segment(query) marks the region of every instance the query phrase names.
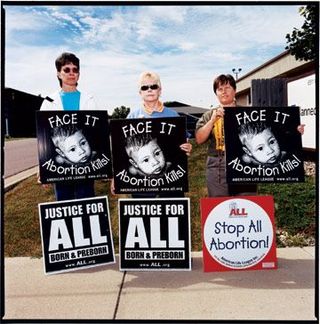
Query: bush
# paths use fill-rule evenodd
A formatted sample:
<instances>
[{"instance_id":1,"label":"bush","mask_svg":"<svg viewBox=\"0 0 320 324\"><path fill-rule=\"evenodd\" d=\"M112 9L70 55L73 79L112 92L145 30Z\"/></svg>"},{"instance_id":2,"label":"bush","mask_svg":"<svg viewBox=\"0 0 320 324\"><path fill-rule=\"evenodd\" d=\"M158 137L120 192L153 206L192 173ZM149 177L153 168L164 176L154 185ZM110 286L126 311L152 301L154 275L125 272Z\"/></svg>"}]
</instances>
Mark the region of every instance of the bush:
<instances>
[{"instance_id":1,"label":"bush","mask_svg":"<svg viewBox=\"0 0 320 324\"><path fill-rule=\"evenodd\" d=\"M293 235L302 232L308 235L314 235L315 228L316 200L316 194L315 177L309 176L311 177L306 177L306 181L303 183L277 184L260 184L258 187L259 194L269 194L274 196L275 208L275 216L277 228L288 232L288 234Z\"/></svg>"}]
</instances>

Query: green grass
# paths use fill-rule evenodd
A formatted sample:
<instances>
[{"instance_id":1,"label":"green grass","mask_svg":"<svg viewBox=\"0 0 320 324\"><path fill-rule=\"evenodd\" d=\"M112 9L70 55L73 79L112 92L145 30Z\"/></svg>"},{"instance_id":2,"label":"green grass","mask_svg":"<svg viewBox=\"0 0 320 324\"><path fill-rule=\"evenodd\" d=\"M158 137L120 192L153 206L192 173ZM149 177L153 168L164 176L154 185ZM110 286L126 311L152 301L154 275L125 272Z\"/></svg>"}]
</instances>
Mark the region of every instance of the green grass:
<instances>
[{"instance_id":1,"label":"green grass","mask_svg":"<svg viewBox=\"0 0 320 324\"><path fill-rule=\"evenodd\" d=\"M38 203L55 201L52 185L45 188L37 183L35 175L18 184L4 195L4 222L5 257L25 256L42 257L41 239L38 211ZM306 177L306 183L288 184L259 184L259 194L267 194L274 195L275 203L276 222L278 230L287 233L292 246L305 245L304 236L312 237L315 233L316 193L314 177ZM201 231L200 198L206 197L207 193L205 177L206 145L197 146L193 143L193 152L189 159L189 191L186 195L191 200L191 231L192 251L202 250ZM118 198L129 197L125 195L118 195L114 196L110 194L110 182L102 181L96 181L96 196L108 195L110 214L115 250L118 254L118 208L117 204ZM284 246L279 239L277 245Z\"/></svg>"},{"instance_id":2,"label":"green grass","mask_svg":"<svg viewBox=\"0 0 320 324\"><path fill-rule=\"evenodd\" d=\"M25 256L40 257L42 254L40 228L38 210L38 203L55 201L53 189L52 185L43 186L38 183L35 175L19 183L19 184L5 194L4 201L4 216L5 224L4 229L5 251L5 256L15 257L18 256ZM96 181L95 185L96 195L101 196L107 195L109 203L110 217L115 247L118 253L118 227L117 204L117 197L127 197L124 195L115 196L110 194L110 182L102 181Z\"/></svg>"}]
</instances>

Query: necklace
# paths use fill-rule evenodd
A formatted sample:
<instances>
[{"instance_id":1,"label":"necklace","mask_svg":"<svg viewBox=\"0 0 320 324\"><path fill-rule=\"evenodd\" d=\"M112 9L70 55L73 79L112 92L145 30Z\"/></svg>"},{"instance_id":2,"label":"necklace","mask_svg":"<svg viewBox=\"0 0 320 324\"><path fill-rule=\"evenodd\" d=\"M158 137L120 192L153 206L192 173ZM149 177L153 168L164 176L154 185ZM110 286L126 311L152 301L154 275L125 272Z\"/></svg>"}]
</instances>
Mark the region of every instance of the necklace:
<instances>
[{"instance_id":1,"label":"necklace","mask_svg":"<svg viewBox=\"0 0 320 324\"><path fill-rule=\"evenodd\" d=\"M155 106L156 107L151 108L147 107L145 103L143 103L143 106L146 113L150 115L154 112L162 112L164 108L163 103L158 100Z\"/></svg>"}]
</instances>

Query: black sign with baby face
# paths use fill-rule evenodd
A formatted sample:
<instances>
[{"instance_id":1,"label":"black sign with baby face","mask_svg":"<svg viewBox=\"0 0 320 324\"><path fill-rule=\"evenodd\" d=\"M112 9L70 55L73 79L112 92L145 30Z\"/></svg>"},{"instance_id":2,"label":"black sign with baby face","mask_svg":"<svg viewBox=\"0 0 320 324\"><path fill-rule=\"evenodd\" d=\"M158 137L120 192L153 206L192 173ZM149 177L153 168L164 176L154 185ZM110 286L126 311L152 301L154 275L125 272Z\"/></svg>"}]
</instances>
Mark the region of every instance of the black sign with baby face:
<instances>
[{"instance_id":1,"label":"black sign with baby face","mask_svg":"<svg viewBox=\"0 0 320 324\"><path fill-rule=\"evenodd\" d=\"M50 274L98 266L115 262L113 242L111 228L109 209L107 197L102 196L91 198L38 204L40 221L42 241L42 245L45 273Z\"/></svg>"},{"instance_id":2,"label":"black sign with baby face","mask_svg":"<svg viewBox=\"0 0 320 324\"><path fill-rule=\"evenodd\" d=\"M284 107L280 108L266 107L226 107L224 119L227 183L248 183L271 182L281 183L292 182L304 182L304 167L302 155L302 146L301 133L297 130L300 123L300 115L298 107Z\"/></svg>"},{"instance_id":3,"label":"black sign with baby face","mask_svg":"<svg viewBox=\"0 0 320 324\"><path fill-rule=\"evenodd\" d=\"M112 172L108 122L108 115L107 111L37 111L37 130L40 177L41 183L49 183L73 181L92 179L109 178Z\"/></svg>"},{"instance_id":4,"label":"black sign with baby face","mask_svg":"<svg viewBox=\"0 0 320 324\"><path fill-rule=\"evenodd\" d=\"M113 162L113 171L116 193L166 193L174 191L179 191L184 192L188 191L187 157L185 151L181 150L180 145L186 142L186 122L184 117L173 117L169 118L127 119L110 120Z\"/></svg>"},{"instance_id":5,"label":"black sign with baby face","mask_svg":"<svg viewBox=\"0 0 320 324\"><path fill-rule=\"evenodd\" d=\"M119 242L120 270L142 270L146 271L151 270L191 270L190 218L190 198L177 198L173 199L159 198L157 199L119 199L119 204L118 208L119 216Z\"/></svg>"}]
</instances>

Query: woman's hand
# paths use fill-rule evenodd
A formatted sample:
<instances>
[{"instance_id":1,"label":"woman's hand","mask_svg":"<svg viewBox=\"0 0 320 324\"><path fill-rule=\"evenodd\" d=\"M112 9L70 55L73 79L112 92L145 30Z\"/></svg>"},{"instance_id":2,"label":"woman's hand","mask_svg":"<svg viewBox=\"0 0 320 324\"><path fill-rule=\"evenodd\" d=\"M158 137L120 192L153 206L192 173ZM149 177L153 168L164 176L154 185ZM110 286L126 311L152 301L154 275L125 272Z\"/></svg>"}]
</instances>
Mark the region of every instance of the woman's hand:
<instances>
[{"instance_id":1,"label":"woman's hand","mask_svg":"<svg viewBox=\"0 0 320 324\"><path fill-rule=\"evenodd\" d=\"M211 120L214 122L218 119L223 117L224 115L224 108L221 106L219 107L212 113Z\"/></svg>"},{"instance_id":2,"label":"woman's hand","mask_svg":"<svg viewBox=\"0 0 320 324\"><path fill-rule=\"evenodd\" d=\"M190 156L192 149L192 144L188 142L184 143L180 145L181 150L185 151L187 156Z\"/></svg>"},{"instance_id":3,"label":"woman's hand","mask_svg":"<svg viewBox=\"0 0 320 324\"><path fill-rule=\"evenodd\" d=\"M304 134L304 130L305 124L302 124L297 127L298 132L302 135Z\"/></svg>"},{"instance_id":4,"label":"woman's hand","mask_svg":"<svg viewBox=\"0 0 320 324\"><path fill-rule=\"evenodd\" d=\"M38 184L42 184L40 180L40 175L39 170L36 175L37 181Z\"/></svg>"},{"instance_id":5,"label":"woman's hand","mask_svg":"<svg viewBox=\"0 0 320 324\"><path fill-rule=\"evenodd\" d=\"M37 179L37 183L43 186L41 187L44 189L49 189L50 187L50 185L48 184L42 184L41 180L40 179L40 175L39 170L36 175Z\"/></svg>"}]
</instances>

